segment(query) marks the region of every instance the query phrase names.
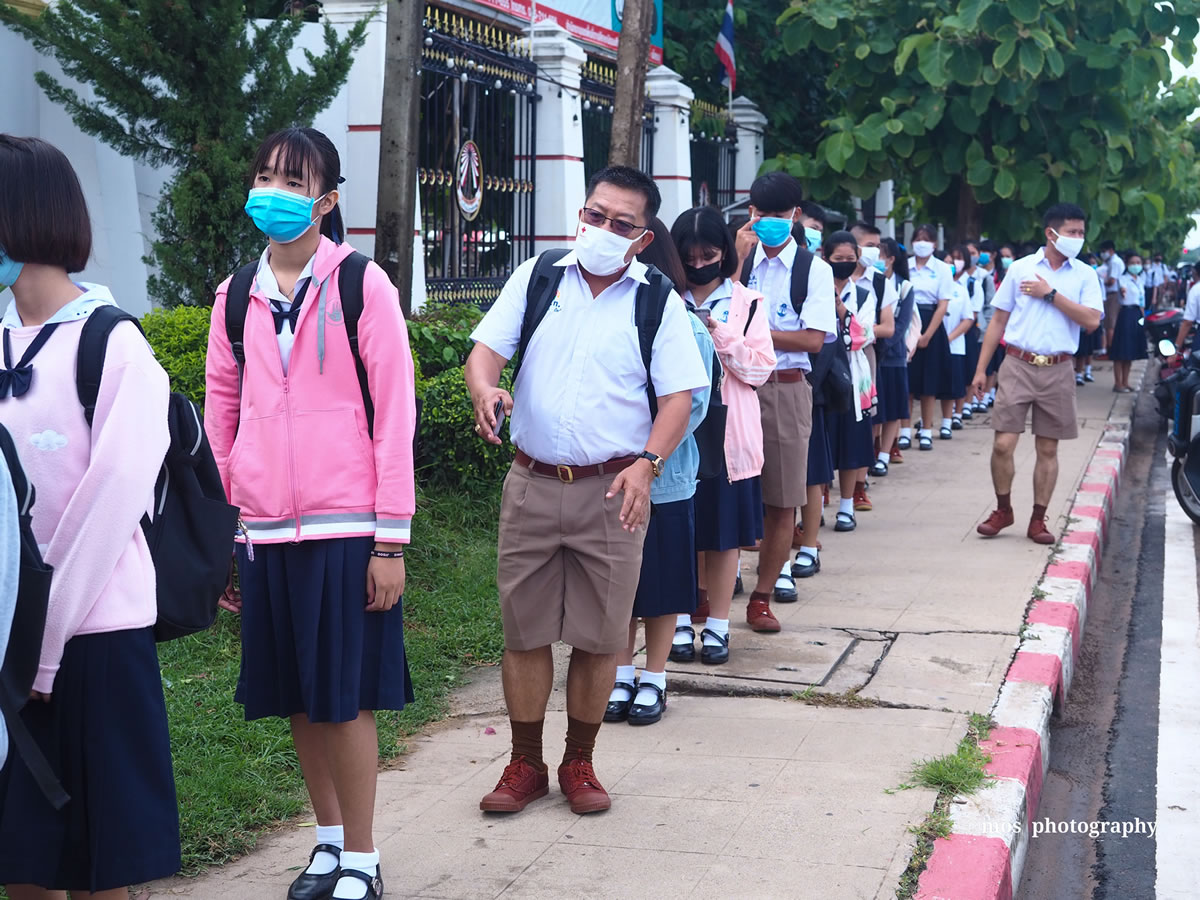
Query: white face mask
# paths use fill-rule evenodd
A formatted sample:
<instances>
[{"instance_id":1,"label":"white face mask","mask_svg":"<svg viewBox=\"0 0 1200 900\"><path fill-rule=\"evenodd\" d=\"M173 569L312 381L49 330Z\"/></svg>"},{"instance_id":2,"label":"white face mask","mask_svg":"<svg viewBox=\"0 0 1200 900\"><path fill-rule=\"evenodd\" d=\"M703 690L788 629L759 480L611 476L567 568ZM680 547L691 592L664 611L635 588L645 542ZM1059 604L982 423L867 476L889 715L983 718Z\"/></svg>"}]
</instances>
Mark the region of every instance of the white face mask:
<instances>
[{"instance_id":1,"label":"white face mask","mask_svg":"<svg viewBox=\"0 0 1200 900\"><path fill-rule=\"evenodd\" d=\"M1067 237L1061 236L1056 230L1052 229L1055 237L1054 245L1059 252L1069 259L1074 259L1082 249L1085 239L1081 237Z\"/></svg>"},{"instance_id":2,"label":"white face mask","mask_svg":"<svg viewBox=\"0 0 1200 900\"><path fill-rule=\"evenodd\" d=\"M860 259L865 269L873 267L880 256L880 247L862 246L860 253Z\"/></svg>"},{"instance_id":3,"label":"white face mask","mask_svg":"<svg viewBox=\"0 0 1200 900\"><path fill-rule=\"evenodd\" d=\"M933 243L929 241L913 241L913 251L916 258L921 259L926 259L932 256L935 248Z\"/></svg>"},{"instance_id":4,"label":"white face mask","mask_svg":"<svg viewBox=\"0 0 1200 900\"><path fill-rule=\"evenodd\" d=\"M587 272L602 277L612 275L626 266L626 257L636 239L623 238L605 229L580 222L577 229L576 241L574 249L580 264Z\"/></svg>"}]
</instances>

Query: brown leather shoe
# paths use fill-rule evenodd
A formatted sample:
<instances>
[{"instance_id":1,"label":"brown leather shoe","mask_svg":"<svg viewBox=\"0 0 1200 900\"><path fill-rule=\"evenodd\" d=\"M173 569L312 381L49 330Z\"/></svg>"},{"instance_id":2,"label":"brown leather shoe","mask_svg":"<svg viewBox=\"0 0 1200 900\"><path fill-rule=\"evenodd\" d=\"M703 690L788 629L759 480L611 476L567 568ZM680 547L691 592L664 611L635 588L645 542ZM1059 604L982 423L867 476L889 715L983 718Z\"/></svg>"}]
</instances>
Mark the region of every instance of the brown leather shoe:
<instances>
[{"instance_id":1,"label":"brown leather shoe","mask_svg":"<svg viewBox=\"0 0 1200 900\"><path fill-rule=\"evenodd\" d=\"M873 506L869 498L865 484L859 483L856 487L853 496L853 502L855 511L871 511Z\"/></svg>"},{"instance_id":2,"label":"brown leather shoe","mask_svg":"<svg viewBox=\"0 0 1200 900\"><path fill-rule=\"evenodd\" d=\"M520 812L531 802L547 795L549 789L548 771L536 767L524 757L519 757L506 767L494 790L483 798L479 805L481 810L489 812Z\"/></svg>"},{"instance_id":3,"label":"brown leather shoe","mask_svg":"<svg viewBox=\"0 0 1200 900\"><path fill-rule=\"evenodd\" d=\"M980 535L988 537L997 535L999 531L1014 524L1014 516L1013 511L1010 507L1004 510L998 509L993 511L987 519L977 527L977 531Z\"/></svg>"},{"instance_id":4,"label":"brown leather shoe","mask_svg":"<svg viewBox=\"0 0 1200 900\"><path fill-rule=\"evenodd\" d=\"M607 810L611 807L611 799L596 777L592 763L581 758L574 758L561 764L558 770L558 778L561 791L567 797L572 812L580 815Z\"/></svg>"},{"instance_id":5,"label":"brown leather shoe","mask_svg":"<svg viewBox=\"0 0 1200 900\"><path fill-rule=\"evenodd\" d=\"M1027 536L1036 543L1043 545L1050 545L1055 543L1056 539L1052 533L1047 529L1046 523L1044 518L1032 518L1027 531Z\"/></svg>"},{"instance_id":6,"label":"brown leather shoe","mask_svg":"<svg viewBox=\"0 0 1200 900\"><path fill-rule=\"evenodd\" d=\"M781 632L781 625L771 611L768 600L752 598L749 602L747 608L747 622L752 629L757 632Z\"/></svg>"},{"instance_id":7,"label":"brown leather shoe","mask_svg":"<svg viewBox=\"0 0 1200 900\"><path fill-rule=\"evenodd\" d=\"M702 589L698 591L698 598L696 610L691 613L691 621L698 624L706 622L710 613L710 608L707 594L707 590Z\"/></svg>"}]
</instances>

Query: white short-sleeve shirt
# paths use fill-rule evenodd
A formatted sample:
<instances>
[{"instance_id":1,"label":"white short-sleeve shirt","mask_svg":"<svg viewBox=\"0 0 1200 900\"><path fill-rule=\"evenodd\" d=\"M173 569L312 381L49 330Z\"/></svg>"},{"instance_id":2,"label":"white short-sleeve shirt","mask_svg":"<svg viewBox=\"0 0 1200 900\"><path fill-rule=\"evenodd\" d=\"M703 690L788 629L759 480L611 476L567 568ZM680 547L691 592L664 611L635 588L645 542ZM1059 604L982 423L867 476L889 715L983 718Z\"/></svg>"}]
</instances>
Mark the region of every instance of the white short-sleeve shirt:
<instances>
[{"instance_id":1,"label":"white short-sleeve shirt","mask_svg":"<svg viewBox=\"0 0 1200 900\"><path fill-rule=\"evenodd\" d=\"M1100 274L1104 289L1108 293L1116 293L1120 291L1119 280L1125 271L1125 264L1122 258L1115 253L1107 260L1102 262L1098 270ZM1113 284L1106 283L1109 278L1115 279Z\"/></svg>"},{"instance_id":2,"label":"white short-sleeve shirt","mask_svg":"<svg viewBox=\"0 0 1200 900\"><path fill-rule=\"evenodd\" d=\"M1080 326L1051 304L1020 291L1021 282L1040 276L1065 297L1091 309L1103 311L1104 296L1095 272L1088 266L1076 259L1068 259L1056 270L1051 267L1043 249L1012 263L992 302L993 308L1010 312L1004 335L1006 343L1034 353L1046 354L1075 353L1078 347Z\"/></svg>"},{"instance_id":3,"label":"white short-sleeve shirt","mask_svg":"<svg viewBox=\"0 0 1200 900\"><path fill-rule=\"evenodd\" d=\"M1184 318L1194 323L1200 320L1200 280L1189 288L1184 311Z\"/></svg>"},{"instance_id":4,"label":"white short-sleeve shirt","mask_svg":"<svg viewBox=\"0 0 1200 900\"><path fill-rule=\"evenodd\" d=\"M918 306L936 306L941 300L949 300L954 280L950 265L932 256L919 266L915 257L909 260L909 278L913 286L915 301Z\"/></svg>"},{"instance_id":5,"label":"white short-sleeve shirt","mask_svg":"<svg viewBox=\"0 0 1200 900\"><path fill-rule=\"evenodd\" d=\"M1145 293L1142 276L1130 274L1127 270L1118 281L1121 291L1121 305L1141 307L1145 301Z\"/></svg>"},{"instance_id":6,"label":"white short-sleeve shirt","mask_svg":"<svg viewBox=\"0 0 1200 900\"><path fill-rule=\"evenodd\" d=\"M797 251L795 240L790 240L774 258L768 258L761 244L757 246L747 287L763 294L770 314L769 323L771 331L800 331L810 329L825 332L825 343L836 339L837 329L836 310L832 269L824 260L814 256L809 273L807 297L802 307L803 317L797 315L791 301L791 274ZM777 370L798 369L812 371L808 352L776 350Z\"/></svg>"},{"instance_id":7,"label":"white short-sleeve shirt","mask_svg":"<svg viewBox=\"0 0 1200 900\"><path fill-rule=\"evenodd\" d=\"M591 465L642 452L652 427L647 396L647 374L642 359L634 317L635 290L646 281L646 266L635 258L619 280L594 298L571 251L558 262L564 273L551 307L533 335L514 388L514 407L511 425L512 443L534 459L550 464ZM705 388L711 378L703 363L682 298L672 290L653 345L650 377L657 396ZM472 339L510 360L518 349L528 287L536 258L519 265L505 285L496 302L472 334Z\"/></svg>"},{"instance_id":8,"label":"white short-sleeve shirt","mask_svg":"<svg viewBox=\"0 0 1200 900\"><path fill-rule=\"evenodd\" d=\"M973 318L972 302L968 292L968 288L964 279L953 283L950 299L942 323L948 336L965 320ZM960 335L950 341L950 351L952 355L965 355L966 349L966 335Z\"/></svg>"}]
</instances>

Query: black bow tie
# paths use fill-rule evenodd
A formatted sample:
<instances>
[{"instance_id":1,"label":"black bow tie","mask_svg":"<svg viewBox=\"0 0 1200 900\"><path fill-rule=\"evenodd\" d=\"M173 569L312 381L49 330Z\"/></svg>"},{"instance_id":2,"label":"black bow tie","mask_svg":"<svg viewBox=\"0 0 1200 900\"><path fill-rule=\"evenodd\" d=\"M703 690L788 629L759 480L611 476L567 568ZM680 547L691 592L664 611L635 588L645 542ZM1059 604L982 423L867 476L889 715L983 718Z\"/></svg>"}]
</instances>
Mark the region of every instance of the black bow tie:
<instances>
[{"instance_id":1,"label":"black bow tie","mask_svg":"<svg viewBox=\"0 0 1200 900\"><path fill-rule=\"evenodd\" d=\"M0 400L5 400L11 395L14 399L24 396L31 388L33 373L32 361L58 326L58 322L43 327L14 367L12 360L10 330L6 328L3 333L3 348L4 368L0 370Z\"/></svg>"},{"instance_id":2,"label":"black bow tie","mask_svg":"<svg viewBox=\"0 0 1200 900\"><path fill-rule=\"evenodd\" d=\"M296 331L298 317L310 279L306 279L297 284L294 292L295 300L288 311L284 311L280 302L272 299L270 303L275 325L276 335L281 334L284 322L289 322L293 336Z\"/></svg>"}]
</instances>

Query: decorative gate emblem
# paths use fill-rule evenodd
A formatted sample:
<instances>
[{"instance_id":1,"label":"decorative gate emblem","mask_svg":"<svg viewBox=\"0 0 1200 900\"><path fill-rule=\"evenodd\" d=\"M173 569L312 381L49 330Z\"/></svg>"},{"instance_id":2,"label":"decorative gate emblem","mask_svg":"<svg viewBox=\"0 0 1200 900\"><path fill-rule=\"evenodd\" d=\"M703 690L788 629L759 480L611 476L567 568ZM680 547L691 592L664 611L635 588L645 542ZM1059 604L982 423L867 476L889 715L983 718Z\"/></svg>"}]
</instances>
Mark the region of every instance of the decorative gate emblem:
<instances>
[{"instance_id":1,"label":"decorative gate emblem","mask_svg":"<svg viewBox=\"0 0 1200 900\"><path fill-rule=\"evenodd\" d=\"M481 206L483 194L483 177L480 153L476 144L472 141L466 141L459 150L456 166L456 189L457 201L464 218L469 222L478 216Z\"/></svg>"}]
</instances>

